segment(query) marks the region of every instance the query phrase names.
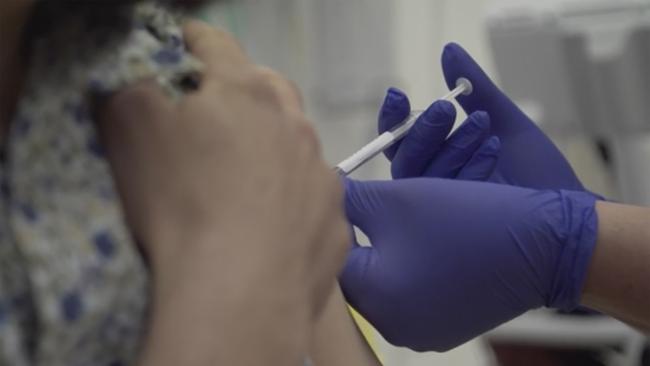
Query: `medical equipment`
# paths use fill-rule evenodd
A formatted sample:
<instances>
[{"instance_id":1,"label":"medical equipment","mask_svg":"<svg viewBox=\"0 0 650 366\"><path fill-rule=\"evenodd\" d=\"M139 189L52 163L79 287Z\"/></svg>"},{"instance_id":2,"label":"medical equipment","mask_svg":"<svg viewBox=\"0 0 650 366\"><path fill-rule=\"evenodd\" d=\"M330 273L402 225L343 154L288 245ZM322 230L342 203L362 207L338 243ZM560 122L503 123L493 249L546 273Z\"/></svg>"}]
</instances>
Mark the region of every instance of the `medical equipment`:
<instances>
[{"instance_id":1,"label":"medical equipment","mask_svg":"<svg viewBox=\"0 0 650 366\"><path fill-rule=\"evenodd\" d=\"M650 169L646 168L650 149L650 92L650 2L637 0L617 1L589 1L540 8L536 6L495 9L487 20L487 31L501 87L545 132L561 143L573 143L571 149L575 150L575 140L596 139L608 159L606 163L583 161L582 165L592 164L594 168L581 172L591 175L590 188L600 191L607 188L618 191L617 201L631 204L650 205ZM606 169L607 174L596 174Z\"/></svg>"},{"instance_id":2,"label":"medical equipment","mask_svg":"<svg viewBox=\"0 0 650 366\"><path fill-rule=\"evenodd\" d=\"M401 123L389 131L385 132L359 150L348 158L339 163L334 169L340 176L347 176L377 155L381 153L403 138L414 125L424 111L422 110L411 111L409 116ZM440 99L449 101L461 95L470 95L473 90L472 82L465 78L459 78L456 83L456 87L451 91Z\"/></svg>"},{"instance_id":3,"label":"medical equipment","mask_svg":"<svg viewBox=\"0 0 650 366\"><path fill-rule=\"evenodd\" d=\"M580 1L568 4L557 2L538 2L533 6L506 6L502 9L494 9L487 21L487 31L501 87L544 131L567 146L580 161L582 173L590 187L599 191L612 185L618 189L617 201L641 205L650 205L650 170L646 167L650 152L650 73L648 67L650 56L650 2L638 0L616 1ZM603 364L615 366L639 365L647 340L643 334L616 320L599 316L572 317L544 310L529 313L490 332L486 336L491 342L521 345L582 350L597 353ZM598 165L591 163L578 144L597 140L606 157L606 162ZM597 168L606 169L604 174L594 174Z\"/></svg>"}]
</instances>

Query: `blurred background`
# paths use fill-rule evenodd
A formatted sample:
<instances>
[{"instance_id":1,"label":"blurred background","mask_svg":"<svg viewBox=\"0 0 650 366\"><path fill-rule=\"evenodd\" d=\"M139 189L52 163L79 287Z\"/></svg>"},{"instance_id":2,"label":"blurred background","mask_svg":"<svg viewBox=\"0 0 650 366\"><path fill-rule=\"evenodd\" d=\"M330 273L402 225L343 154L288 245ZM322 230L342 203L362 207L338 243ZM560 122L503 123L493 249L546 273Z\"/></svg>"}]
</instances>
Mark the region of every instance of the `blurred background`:
<instances>
[{"instance_id":1,"label":"blurred background","mask_svg":"<svg viewBox=\"0 0 650 366\"><path fill-rule=\"evenodd\" d=\"M278 70L297 83L304 93L308 114L316 125L322 139L326 158L333 165L376 136L377 111L387 87L396 86L409 93L413 108L424 108L446 92L439 63L440 54L446 42L455 41L464 46L502 87L553 139L567 156L583 181L590 189L618 201L645 205L650 204L650 85L650 0L311 0L232 0L209 5L200 11L201 17L234 33L255 61ZM568 314L539 311L525 315L479 339L445 354L418 354L389 346L365 324L366 331L386 365L532 365L650 365L646 337L613 319L588 313ZM356 173L356 178L389 178L387 161L379 158Z\"/></svg>"}]
</instances>

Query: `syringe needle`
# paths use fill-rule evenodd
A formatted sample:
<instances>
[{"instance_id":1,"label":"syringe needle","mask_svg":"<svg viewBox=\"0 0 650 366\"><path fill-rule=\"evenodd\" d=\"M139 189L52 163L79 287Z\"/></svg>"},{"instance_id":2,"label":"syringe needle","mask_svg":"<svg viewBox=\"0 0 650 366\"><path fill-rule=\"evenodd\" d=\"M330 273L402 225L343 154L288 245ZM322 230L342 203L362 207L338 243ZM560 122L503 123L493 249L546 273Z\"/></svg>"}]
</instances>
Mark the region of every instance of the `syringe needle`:
<instances>
[{"instance_id":1,"label":"syringe needle","mask_svg":"<svg viewBox=\"0 0 650 366\"><path fill-rule=\"evenodd\" d=\"M389 131L385 132L355 153L337 165L334 169L339 175L344 176L348 175L376 156L387 149L405 136L412 127L423 112L424 111L412 111L408 117L401 123ZM473 89L471 82L465 78L459 78L456 83L456 87L440 99L450 101L460 95L468 95L472 93Z\"/></svg>"}]
</instances>

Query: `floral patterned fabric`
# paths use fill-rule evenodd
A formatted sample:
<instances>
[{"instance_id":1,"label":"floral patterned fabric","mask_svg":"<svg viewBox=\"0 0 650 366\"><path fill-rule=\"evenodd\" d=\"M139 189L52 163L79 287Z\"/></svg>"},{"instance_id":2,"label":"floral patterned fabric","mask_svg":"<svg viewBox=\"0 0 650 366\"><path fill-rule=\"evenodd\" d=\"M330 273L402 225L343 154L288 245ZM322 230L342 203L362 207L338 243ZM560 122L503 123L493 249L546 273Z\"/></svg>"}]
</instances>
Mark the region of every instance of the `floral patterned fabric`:
<instances>
[{"instance_id":1,"label":"floral patterned fabric","mask_svg":"<svg viewBox=\"0 0 650 366\"><path fill-rule=\"evenodd\" d=\"M146 321L149 285L146 267L126 227L108 165L96 136L92 104L96 96L110 93L138 80L154 77L175 98L182 98L187 80L196 77L200 64L186 53L178 20L171 12L149 1L128 7L128 28L118 30L93 30L87 19L79 18L61 25L32 44L29 76L11 128L0 176L2 192L0 219L0 365L88 366L93 365L118 366L130 364L137 355Z\"/></svg>"}]
</instances>

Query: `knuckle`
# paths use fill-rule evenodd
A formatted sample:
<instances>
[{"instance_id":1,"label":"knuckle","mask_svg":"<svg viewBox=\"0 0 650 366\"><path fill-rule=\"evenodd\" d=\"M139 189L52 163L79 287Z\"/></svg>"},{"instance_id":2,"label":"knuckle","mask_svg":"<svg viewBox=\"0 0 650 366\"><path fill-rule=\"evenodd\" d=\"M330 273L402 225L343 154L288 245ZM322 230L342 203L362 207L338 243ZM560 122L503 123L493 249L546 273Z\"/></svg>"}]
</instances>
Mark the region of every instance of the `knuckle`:
<instances>
[{"instance_id":1,"label":"knuckle","mask_svg":"<svg viewBox=\"0 0 650 366\"><path fill-rule=\"evenodd\" d=\"M201 21L191 20L184 24L184 34L189 47L193 49L205 47L209 47L217 42L237 43L234 37L226 31L222 29Z\"/></svg>"},{"instance_id":2,"label":"knuckle","mask_svg":"<svg viewBox=\"0 0 650 366\"><path fill-rule=\"evenodd\" d=\"M282 102L281 94L274 76L264 71L260 71L258 67L253 67L242 74L241 83L243 88L248 90L258 102L274 106L280 106Z\"/></svg>"},{"instance_id":3,"label":"knuckle","mask_svg":"<svg viewBox=\"0 0 650 366\"><path fill-rule=\"evenodd\" d=\"M259 76L270 77L275 77L277 73L277 72L269 67L261 65L256 65L254 66L254 70Z\"/></svg>"},{"instance_id":4,"label":"knuckle","mask_svg":"<svg viewBox=\"0 0 650 366\"><path fill-rule=\"evenodd\" d=\"M279 73L265 66L256 66L255 71L257 78L257 82L264 87L271 93L275 94L275 100L283 104L283 107L302 111L303 107L302 108L303 103L301 95L297 86Z\"/></svg>"},{"instance_id":5,"label":"knuckle","mask_svg":"<svg viewBox=\"0 0 650 366\"><path fill-rule=\"evenodd\" d=\"M315 152L320 150L320 142L315 128L305 116L298 116L294 117L298 138L306 144L309 148Z\"/></svg>"},{"instance_id":6,"label":"knuckle","mask_svg":"<svg viewBox=\"0 0 650 366\"><path fill-rule=\"evenodd\" d=\"M207 35L211 37L219 39L226 42L234 44L239 45L239 43L232 33L229 32L222 28L207 24L205 25L208 29Z\"/></svg>"},{"instance_id":7,"label":"knuckle","mask_svg":"<svg viewBox=\"0 0 650 366\"><path fill-rule=\"evenodd\" d=\"M298 86L294 81L288 79L284 79L287 84L292 95L292 96L297 103L298 106L300 110L304 110L304 100L301 92L299 87Z\"/></svg>"},{"instance_id":8,"label":"knuckle","mask_svg":"<svg viewBox=\"0 0 650 366\"><path fill-rule=\"evenodd\" d=\"M264 66L257 65L255 67L255 71L258 77L262 80L274 85L278 83L283 82L284 80L283 76L274 70L268 67Z\"/></svg>"},{"instance_id":9,"label":"knuckle","mask_svg":"<svg viewBox=\"0 0 650 366\"><path fill-rule=\"evenodd\" d=\"M274 71L266 67L260 66L254 66L252 76L252 82L256 85L266 88L275 92L279 92L279 84L281 83L282 77Z\"/></svg>"},{"instance_id":10,"label":"knuckle","mask_svg":"<svg viewBox=\"0 0 650 366\"><path fill-rule=\"evenodd\" d=\"M184 34L188 37L199 36L213 28L206 23L195 19L190 19L183 24L183 28Z\"/></svg>"},{"instance_id":11,"label":"knuckle","mask_svg":"<svg viewBox=\"0 0 650 366\"><path fill-rule=\"evenodd\" d=\"M210 41L214 31L214 28L202 22L193 20L188 22L184 26L184 33L185 39L191 49L195 50L200 48L205 45L205 43Z\"/></svg>"},{"instance_id":12,"label":"knuckle","mask_svg":"<svg viewBox=\"0 0 650 366\"><path fill-rule=\"evenodd\" d=\"M243 49L234 36L227 32L202 22L190 21L184 26L184 35L189 51L193 53L197 58L205 63L206 68L204 73L210 76L225 74L229 73L231 69L236 69L239 64L246 63L247 58Z\"/></svg>"}]
</instances>

